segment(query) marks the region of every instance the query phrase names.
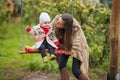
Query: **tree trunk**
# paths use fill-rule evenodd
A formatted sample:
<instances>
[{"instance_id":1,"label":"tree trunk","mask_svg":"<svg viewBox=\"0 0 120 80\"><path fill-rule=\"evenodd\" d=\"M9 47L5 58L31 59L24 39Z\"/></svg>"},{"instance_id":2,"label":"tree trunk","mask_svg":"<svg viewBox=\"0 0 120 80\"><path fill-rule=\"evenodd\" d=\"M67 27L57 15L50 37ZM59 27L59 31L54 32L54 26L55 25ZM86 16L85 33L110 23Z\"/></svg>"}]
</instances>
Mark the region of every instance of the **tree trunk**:
<instances>
[{"instance_id":1,"label":"tree trunk","mask_svg":"<svg viewBox=\"0 0 120 80\"><path fill-rule=\"evenodd\" d=\"M120 0L112 0L112 12L110 26L110 64L109 79L111 80L115 80L115 77L118 71L118 60L119 62L118 58L119 59L118 55L120 55Z\"/></svg>"}]
</instances>

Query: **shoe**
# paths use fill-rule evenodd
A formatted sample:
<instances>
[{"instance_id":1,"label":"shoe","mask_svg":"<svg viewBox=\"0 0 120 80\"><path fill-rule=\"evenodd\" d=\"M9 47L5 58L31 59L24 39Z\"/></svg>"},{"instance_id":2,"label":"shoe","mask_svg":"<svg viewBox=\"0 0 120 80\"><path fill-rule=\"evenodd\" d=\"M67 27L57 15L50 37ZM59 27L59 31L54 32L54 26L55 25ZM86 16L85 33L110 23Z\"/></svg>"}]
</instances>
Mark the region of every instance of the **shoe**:
<instances>
[{"instance_id":1,"label":"shoe","mask_svg":"<svg viewBox=\"0 0 120 80\"><path fill-rule=\"evenodd\" d=\"M43 56L43 61L44 63L48 62L48 59L46 55L44 58Z\"/></svg>"},{"instance_id":2,"label":"shoe","mask_svg":"<svg viewBox=\"0 0 120 80\"><path fill-rule=\"evenodd\" d=\"M57 57L53 54L50 55L50 60L55 60L56 58Z\"/></svg>"}]
</instances>

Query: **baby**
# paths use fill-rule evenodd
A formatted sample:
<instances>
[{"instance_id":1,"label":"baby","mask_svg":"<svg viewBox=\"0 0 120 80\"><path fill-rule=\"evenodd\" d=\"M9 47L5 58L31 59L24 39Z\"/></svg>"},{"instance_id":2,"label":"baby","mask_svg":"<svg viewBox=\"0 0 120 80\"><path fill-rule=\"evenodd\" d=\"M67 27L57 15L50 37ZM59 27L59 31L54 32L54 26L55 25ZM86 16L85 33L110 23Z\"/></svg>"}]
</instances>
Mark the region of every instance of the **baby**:
<instances>
[{"instance_id":1,"label":"baby","mask_svg":"<svg viewBox=\"0 0 120 80\"><path fill-rule=\"evenodd\" d=\"M28 26L26 27L26 31L31 35L32 35L36 43L31 47L27 46L26 45L27 50L28 48L31 49L38 49L42 56L43 60L43 62L48 62L48 60L46 52L46 47L49 51L50 55L50 60L52 60L56 59L56 57L54 53L54 50L58 48L59 44L59 42L55 35L55 32L50 24L50 18L48 14L49 13L43 12L42 12L39 17L39 22L41 23L37 25L32 27L32 28Z\"/></svg>"}]
</instances>

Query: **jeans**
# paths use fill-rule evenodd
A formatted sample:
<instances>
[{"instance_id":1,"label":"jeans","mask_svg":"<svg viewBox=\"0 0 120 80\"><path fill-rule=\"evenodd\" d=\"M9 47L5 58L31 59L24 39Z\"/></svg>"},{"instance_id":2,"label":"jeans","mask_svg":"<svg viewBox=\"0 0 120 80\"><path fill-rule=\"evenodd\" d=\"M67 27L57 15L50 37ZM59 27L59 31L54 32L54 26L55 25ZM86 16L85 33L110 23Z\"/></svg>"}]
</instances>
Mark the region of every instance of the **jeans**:
<instances>
[{"instance_id":1,"label":"jeans","mask_svg":"<svg viewBox=\"0 0 120 80\"><path fill-rule=\"evenodd\" d=\"M39 48L39 49L40 54L41 52L42 58L48 55L46 55L46 49L45 51L46 47L48 49L50 54L54 54L54 52L55 48L50 45L45 39Z\"/></svg>"},{"instance_id":2,"label":"jeans","mask_svg":"<svg viewBox=\"0 0 120 80\"><path fill-rule=\"evenodd\" d=\"M77 78L79 78L81 71L80 72L81 61L73 57L72 66L72 71L73 75ZM66 67L68 60L69 56L65 55L66 54L63 54L59 55L59 60L58 58L59 64L59 68L60 70L64 68L65 67Z\"/></svg>"}]
</instances>

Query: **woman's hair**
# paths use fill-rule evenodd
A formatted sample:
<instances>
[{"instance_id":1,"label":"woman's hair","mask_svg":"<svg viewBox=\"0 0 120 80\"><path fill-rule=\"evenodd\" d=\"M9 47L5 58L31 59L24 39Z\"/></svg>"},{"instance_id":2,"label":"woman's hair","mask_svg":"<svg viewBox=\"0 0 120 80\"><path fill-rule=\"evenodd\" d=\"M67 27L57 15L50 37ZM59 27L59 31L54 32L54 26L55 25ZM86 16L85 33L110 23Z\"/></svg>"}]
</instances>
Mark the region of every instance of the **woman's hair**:
<instances>
[{"instance_id":1,"label":"woman's hair","mask_svg":"<svg viewBox=\"0 0 120 80\"><path fill-rule=\"evenodd\" d=\"M67 14L64 14L61 16L62 18L65 31L64 34L64 42L65 50L67 51L71 51L72 47L72 33L73 21L73 17L69 14L65 13Z\"/></svg>"}]
</instances>

